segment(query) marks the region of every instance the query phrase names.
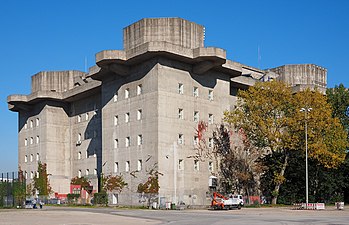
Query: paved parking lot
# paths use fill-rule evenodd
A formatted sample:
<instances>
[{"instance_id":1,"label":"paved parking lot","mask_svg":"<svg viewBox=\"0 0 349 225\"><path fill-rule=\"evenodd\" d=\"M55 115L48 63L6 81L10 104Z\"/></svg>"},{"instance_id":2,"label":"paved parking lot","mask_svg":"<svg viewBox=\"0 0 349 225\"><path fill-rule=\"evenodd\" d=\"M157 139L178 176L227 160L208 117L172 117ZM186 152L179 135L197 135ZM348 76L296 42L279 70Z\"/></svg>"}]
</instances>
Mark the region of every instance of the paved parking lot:
<instances>
[{"instance_id":1,"label":"paved parking lot","mask_svg":"<svg viewBox=\"0 0 349 225\"><path fill-rule=\"evenodd\" d=\"M267 225L282 224L302 224L340 225L349 224L349 210L337 210L333 207L329 207L325 210L319 211L314 211L294 210L287 208L244 208L240 210L220 211L200 210L167 211L163 210L132 210L108 208L78 208L56 207L45 207L44 209L28 210L0 210L0 225L109 225L113 224L132 225L154 225L159 224L192 225L211 225L246 224L250 225L259 224Z\"/></svg>"}]
</instances>

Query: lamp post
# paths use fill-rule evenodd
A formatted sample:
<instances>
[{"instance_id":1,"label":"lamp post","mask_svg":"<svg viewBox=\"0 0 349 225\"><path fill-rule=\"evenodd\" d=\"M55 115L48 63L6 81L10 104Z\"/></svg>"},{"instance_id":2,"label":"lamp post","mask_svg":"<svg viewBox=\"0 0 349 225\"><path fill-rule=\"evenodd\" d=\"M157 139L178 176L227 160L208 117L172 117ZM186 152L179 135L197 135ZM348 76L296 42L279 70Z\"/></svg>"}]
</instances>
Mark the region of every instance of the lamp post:
<instances>
[{"instance_id":1,"label":"lamp post","mask_svg":"<svg viewBox=\"0 0 349 225\"><path fill-rule=\"evenodd\" d=\"M304 107L306 108L301 108L301 110L300 111L305 113L305 145L306 161L305 159L306 165L306 210L308 207L308 202L309 204L308 197L308 145L307 124L307 115L312 109L313 108Z\"/></svg>"}]
</instances>

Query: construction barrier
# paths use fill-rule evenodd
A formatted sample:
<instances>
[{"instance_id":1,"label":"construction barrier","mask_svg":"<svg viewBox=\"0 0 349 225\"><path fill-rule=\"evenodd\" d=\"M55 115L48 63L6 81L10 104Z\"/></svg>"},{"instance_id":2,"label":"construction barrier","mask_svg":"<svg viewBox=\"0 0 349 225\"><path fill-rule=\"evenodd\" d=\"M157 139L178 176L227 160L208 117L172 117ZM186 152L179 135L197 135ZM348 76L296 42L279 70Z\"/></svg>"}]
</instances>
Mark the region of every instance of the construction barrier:
<instances>
[{"instance_id":1,"label":"construction barrier","mask_svg":"<svg viewBox=\"0 0 349 225\"><path fill-rule=\"evenodd\" d=\"M294 208L294 209L299 210L324 210L325 208L325 204L323 203L307 203L309 204L303 203L295 203L297 204L293 204Z\"/></svg>"}]
</instances>

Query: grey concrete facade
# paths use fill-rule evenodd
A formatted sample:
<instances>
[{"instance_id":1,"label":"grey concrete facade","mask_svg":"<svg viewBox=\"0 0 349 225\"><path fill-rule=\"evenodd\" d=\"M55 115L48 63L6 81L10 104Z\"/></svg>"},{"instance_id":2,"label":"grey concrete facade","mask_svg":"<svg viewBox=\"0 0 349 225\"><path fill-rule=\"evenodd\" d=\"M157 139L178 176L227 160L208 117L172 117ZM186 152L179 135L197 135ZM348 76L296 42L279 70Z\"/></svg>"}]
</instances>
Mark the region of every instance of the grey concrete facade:
<instances>
[{"instance_id":1,"label":"grey concrete facade","mask_svg":"<svg viewBox=\"0 0 349 225\"><path fill-rule=\"evenodd\" d=\"M19 165L26 174L29 183L35 174L38 160L47 164L53 190L58 193L68 193L71 178L78 176L88 177L97 191L99 174L122 174L129 186L120 193L110 193L110 204L142 205L142 200L136 192L138 184L148 179L148 172L154 168L160 172L159 181L160 186L159 197L160 203L182 201L189 205L206 205L210 202L208 182L209 176L218 174L217 162L214 158L196 159L191 157L196 151L197 138L195 134L199 121L205 121L207 125L207 134L211 133L223 116L223 112L234 107L238 89L245 89L259 81L265 81L279 77L288 82L287 77L296 73L287 73L277 74L278 70L261 70L226 59L225 49L204 46L204 26L179 18L162 18L158 19L143 19L129 26L124 29L124 50L106 50L96 54L96 65L87 73L77 71L41 72L32 77L32 93L28 95L12 95L8 97L9 109L19 113ZM326 77L326 70L321 73ZM208 135L206 142L211 142Z\"/></svg>"}]
</instances>

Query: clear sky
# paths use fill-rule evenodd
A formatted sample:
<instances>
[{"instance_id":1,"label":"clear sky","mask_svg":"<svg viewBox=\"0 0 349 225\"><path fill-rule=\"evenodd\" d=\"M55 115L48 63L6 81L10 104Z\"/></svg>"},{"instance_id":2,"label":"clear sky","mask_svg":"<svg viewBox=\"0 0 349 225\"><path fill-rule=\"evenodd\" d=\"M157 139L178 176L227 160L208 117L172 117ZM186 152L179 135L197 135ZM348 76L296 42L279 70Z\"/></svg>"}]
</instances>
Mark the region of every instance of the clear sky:
<instances>
[{"instance_id":1,"label":"clear sky","mask_svg":"<svg viewBox=\"0 0 349 225\"><path fill-rule=\"evenodd\" d=\"M94 54L102 50L113 49L122 49L122 29L132 23L146 17L180 17L206 26L205 45L223 48L227 51L227 58L245 64L263 69L270 68L286 64L311 63L328 68L328 87L342 83L349 88L349 1L343 0L246 0L242 1L224 0L215 1L195 0L177 0L173 1L159 0L120 1L114 0L1 0L0 5L0 74L0 114L1 123L0 136L0 172L17 171L17 132L18 128L17 113L8 111L6 99L9 94L30 94L31 76L40 71L55 70L85 70L87 61L87 68L94 65ZM258 62L258 47L261 57Z\"/></svg>"}]
</instances>

